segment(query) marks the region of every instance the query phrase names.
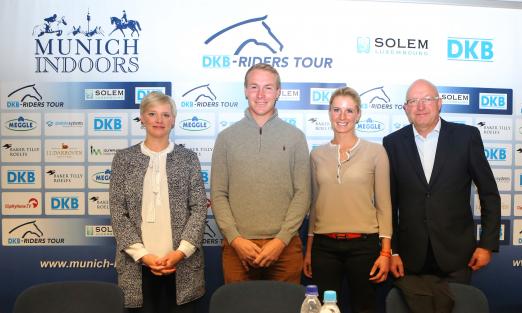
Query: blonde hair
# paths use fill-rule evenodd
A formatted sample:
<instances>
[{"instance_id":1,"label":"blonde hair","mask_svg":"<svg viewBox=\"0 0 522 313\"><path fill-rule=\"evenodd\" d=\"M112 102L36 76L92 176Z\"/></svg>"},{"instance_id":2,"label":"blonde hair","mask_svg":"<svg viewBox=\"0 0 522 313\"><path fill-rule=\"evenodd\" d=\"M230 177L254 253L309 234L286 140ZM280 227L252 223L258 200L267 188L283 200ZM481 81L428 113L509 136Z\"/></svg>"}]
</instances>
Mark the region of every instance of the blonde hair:
<instances>
[{"instance_id":1,"label":"blonde hair","mask_svg":"<svg viewBox=\"0 0 522 313\"><path fill-rule=\"evenodd\" d=\"M276 77L276 85L277 89L281 89L281 81L280 76L277 70L272 66L268 64L264 63L259 63L250 67L247 71L245 75L244 81L244 85L245 89L247 87L247 83L248 75L254 70L264 70L269 72L275 75Z\"/></svg>"},{"instance_id":2,"label":"blonde hair","mask_svg":"<svg viewBox=\"0 0 522 313\"><path fill-rule=\"evenodd\" d=\"M144 114L145 111L150 107L152 107L161 103L161 104L165 103L170 105L172 116L176 116L177 111L176 110L176 105L174 100L168 95L166 95L160 92L154 91L145 96L142 100L140 106L140 114Z\"/></svg>"},{"instance_id":3,"label":"blonde hair","mask_svg":"<svg viewBox=\"0 0 522 313\"><path fill-rule=\"evenodd\" d=\"M354 89L350 87L344 87L342 88L336 89L332 94L329 101L329 109L331 109L332 104L334 100L336 97L345 96L352 98L356 104L356 106L359 113L361 110L361 100L359 95L357 91Z\"/></svg>"}]
</instances>

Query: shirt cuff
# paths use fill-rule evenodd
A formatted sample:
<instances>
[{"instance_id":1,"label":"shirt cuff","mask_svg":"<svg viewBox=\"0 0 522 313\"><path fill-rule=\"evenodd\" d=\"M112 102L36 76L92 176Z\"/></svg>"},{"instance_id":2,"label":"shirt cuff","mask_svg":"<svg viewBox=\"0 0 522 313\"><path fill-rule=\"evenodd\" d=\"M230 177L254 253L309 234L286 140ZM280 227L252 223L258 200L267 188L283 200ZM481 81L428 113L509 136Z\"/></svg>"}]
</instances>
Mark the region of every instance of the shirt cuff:
<instances>
[{"instance_id":1,"label":"shirt cuff","mask_svg":"<svg viewBox=\"0 0 522 313\"><path fill-rule=\"evenodd\" d=\"M180 244L177 250L182 251L180 252L184 253L186 258L190 257L196 250L196 247L189 242L184 240L181 240Z\"/></svg>"},{"instance_id":2,"label":"shirt cuff","mask_svg":"<svg viewBox=\"0 0 522 313\"><path fill-rule=\"evenodd\" d=\"M128 255L132 257L135 262L139 262L140 259L144 256L150 253L148 251L142 243L136 243L131 245L125 249L124 250Z\"/></svg>"}]
</instances>

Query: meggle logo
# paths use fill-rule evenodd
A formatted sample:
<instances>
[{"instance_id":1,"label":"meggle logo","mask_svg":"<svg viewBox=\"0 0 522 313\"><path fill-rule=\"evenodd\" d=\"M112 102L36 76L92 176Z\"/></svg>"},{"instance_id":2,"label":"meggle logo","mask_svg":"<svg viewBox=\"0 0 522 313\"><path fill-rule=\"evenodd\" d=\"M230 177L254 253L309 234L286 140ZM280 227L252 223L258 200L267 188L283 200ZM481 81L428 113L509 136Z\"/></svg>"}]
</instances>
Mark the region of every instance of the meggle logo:
<instances>
[{"instance_id":1,"label":"meggle logo","mask_svg":"<svg viewBox=\"0 0 522 313\"><path fill-rule=\"evenodd\" d=\"M5 127L10 130L15 131L29 131L37 128L37 124L34 120L27 119L22 116L21 116L16 119L9 120L5 122Z\"/></svg>"},{"instance_id":2,"label":"meggle logo","mask_svg":"<svg viewBox=\"0 0 522 313\"><path fill-rule=\"evenodd\" d=\"M93 126L95 131L120 131L122 128L122 122L121 118L109 117L95 117L93 121L94 125Z\"/></svg>"},{"instance_id":3,"label":"meggle logo","mask_svg":"<svg viewBox=\"0 0 522 313\"><path fill-rule=\"evenodd\" d=\"M357 131L364 132L378 132L383 130L385 125L381 122L369 118L365 120L361 120L357 125Z\"/></svg>"},{"instance_id":4,"label":"meggle logo","mask_svg":"<svg viewBox=\"0 0 522 313\"><path fill-rule=\"evenodd\" d=\"M7 173L7 183L10 184L35 184L36 178L36 172L33 170L8 170Z\"/></svg>"},{"instance_id":5,"label":"meggle logo","mask_svg":"<svg viewBox=\"0 0 522 313\"><path fill-rule=\"evenodd\" d=\"M159 92L165 94L165 87L136 87L135 90L135 104L140 104L144 97L150 93L153 92Z\"/></svg>"},{"instance_id":6,"label":"meggle logo","mask_svg":"<svg viewBox=\"0 0 522 313\"><path fill-rule=\"evenodd\" d=\"M190 119L184 120L180 122L180 128L184 130L191 131L202 131L210 128L210 122L206 120L199 118L195 116Z\"/></svg>"},{"instance_id":7,"label":"meggle logo","mask_svg":"<svg viewBox=\"0 0 522 313\"><path fill-rule=\"evenodd\" d=\"M469 61L492 62L494 57L493 46L493 39L467 38L449 37L448 39L447 54L448 60L465 61Z\"/></svg>"},{"instance_id":8,"label":"meggle logo","mask_svg":"<svg viewBox=\"0 0 522 313\"><path fill-rule=\"evenodd\" d=\"M107 169L107 170L95 173L91 176L92 180L95 182L102 184L109 184L112 171L109 169Z\"/></svg>"},{"instance_id":9,"label":"meggle logo","mask_svg":"<svg viewBox=\"0 0 522 313\"><path fill-rule=\"evenodd\" d=\"M479 96L479 109L500 110L507 110L507 102L508 104L507 94L487 93L480 93Z\"/></svg>"},{"instance_id":10,"label":"meggle logo","mask_svg":"<svg viewBox=\"0 0 522 313\"><path fill-rule=\"evenodd\" d=\"M79 202L78 197L52 197L51 200L51 209L56 210L77 210L79 207Z\"/></svg>"}]
</instances>

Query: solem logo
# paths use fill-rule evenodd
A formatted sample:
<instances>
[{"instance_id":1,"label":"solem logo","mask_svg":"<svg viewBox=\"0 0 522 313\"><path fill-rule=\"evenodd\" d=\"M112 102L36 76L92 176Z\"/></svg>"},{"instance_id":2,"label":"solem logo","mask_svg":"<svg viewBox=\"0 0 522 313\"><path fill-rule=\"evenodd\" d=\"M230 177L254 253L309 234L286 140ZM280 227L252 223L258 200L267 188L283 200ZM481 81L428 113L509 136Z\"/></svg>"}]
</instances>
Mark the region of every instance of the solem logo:
<instances>
[{"instance_id":1,"label":"solem logo","mask_svg":"<svg viewBox=\"0 0 522 313\"><path fill-rule=\"evenodd\" d=\"M490 161L505 161L507 157L507 149L505 148L485 148L484 151L486 158Z\"/></svg>"},{"instance_id":2,"label":"solem logo","mask_svg":"<svg viewBox=\"0 0 522 313\"><path fill-rule=\"evenodd\" d=\"M466 38L450 37L448 39L447 54L448 60L467 61L492 62L494 57L493 46L493 39L470 38Z\"/></svg>"},{"instance_id":3,"label":"solem logo","mask_svg":"<svg viewBox=\"0 0 522 313\"><path fill-rule=\"evenodd\" d=\"M21 116L16 119L9 120L5 122L5 127L10 130L15 131L29 131L37 128L37 124L34 120L27 119L22 116Z\"/></svg>"},{"instance_id":4,"label":"solem logo","mask_svg":"<svg viewBox=\"0 0 522 313\"><path fill-rule=\"evenodd\" d=\"M487 93L480 93L479 96L480 101L479 108L479 109L496 110L507 110L507 102L508 104L507 94Z\"/></svg>"},{"instance_id":5,"label":"solem logo","mask_svg":"<svg viewBox=\"0 0 522 313\"><path fill-rule=\"evenodd\" d=\"M195 116L190 119L184 120L180 122L180 128L184 130L191 131L202 131L210 128L211 126L209 121L203 119L199 119L199 118Z\"/></svg>"},{"instance_id":6,"label":"solem logo","mask_svg":"<svg viewBox=\"0 0 522 313\"><path fill-rule=\"evenodd\" d=\"M84 21L71 21L68 17L55 14L42 18L43 23L34 26L32 34L35 38L35 73L46 73L50 72L63 73L81 72L86 73L93 71L101 73L110 72L132 73L139 71L138 56L138 48L141 25L137 20L127 19L127 12L123 10L121 16L104 17L98 18L87 11ZM106 36L103 28L113 30ZM99 25L99 21L107 21L103 26ZM131 39L127 39L126 35L130 35ZM123 37L123 40L113 37Z\"/></svg>"},{"instance_id":7,"label":"solem logo","mask_svg":"<svg viewBox=\"0 0 522 313\"><path fill-rule=\"evenodd\" d=\"M51 209L54 210L78 210L79 206L79 202L78 197L51 197Z\"/></svg>"},{"instance_id":8,"label":"solem logo","mask_svg":"<svg viewBox=\"0 0 522 313\"><path fill-rule=\"evenodd\" d=\"M267 63L277 68L278 67L284 68L290 66L297 68L332 68L333 59L326 57L318 57L258 56L240 56L241 52L246 48L251 48L266 54L273 55L277 54L283 51L284 46L267 22L267 14L265 16L244 20L225 27L212 35L205 40L204 45L210 45L224 47L230 51L234 55L203 55L202 60L202 66L205 68L229 68L234 65L241 67L248 68L257 63Z\"/></svg>"},{"instance_id":9,"label":"solem logo","mask_svg":"<svg viewBox=\"0 0 522 313\"><path fill-rule=\"evenodd\" d=\"M102 184L109 184L110 182L110 177L112 172L109 168L104 171L94 173L91 177L93 181Z\"/></svg>"},{"instance_id":10,"label":"solem logo","mask_svg":"<svg viewBox=\"0 0 522 313\"><path fill-rule=\"evenodd\" d=\"M95 131L104 131L102 132L108 131L106 132L117 131L115 132L121 131L122 127L122 122L121 118L109 117L97 117L93 119L93 127Z\"/></svg>"},{"instance_id":11,"label":"solem logo","mask_svg":"<svg viewBox=\"0 0 522 313\"><path fill-rule=\"evenodd\" d=\"M358 37L357 40L357 52L360 53L370 53L370 38L368 37Z\"/></svg>"},{"instance_id":12,"label":"solem logo","mask_svg":"<svg viewBox=\"0 0 522 313\"><path fill-rule=\"evenodd\" d=\"M159 92L165 94L165 87L136 87L135 90L135 104L140 104L144 97L150 93L153 92Z\"/></svg>"},{"instance_id":13,"label":"solem logo","mask_svg":"<svg viewBox=\"0 0 522 313\"><path fill-rule=\"evenodd\" d=\"M357 131L364 132L372 133L373 132L379 132L383 130L385 125L381 122L368 118L369 119L359 121L357 125Z\"/></svg>"},{"instance_id":14,"label":"solem logo","mask_svg":"<svg viewBox=\"0 0 522 313\"><path fill-rule=\"evenodd\" d=\"M470 95L468 94L445 93L440 93L440 95L443 101L443 104L460 105L469 105L470 103Z\"/></svg>"},{"instance_id":15,"label":"solem logo","mask_svg":"<svg viewBox=\"0 0 522 313\"><path fill-rule=\"evenodd\" d=\"M373 39L373 53L384 55L394 55L417 56L427 56L429 53L429 41L426 39L404 38L384 37L377 37ZM357 37L357 53L371 53L372 41L370 37Z\"/></svg>"},{"instance_id":16,"label":"solem logo","mask_svg":"<svg viewBox=\"0 0 522 313\"><path fill-rule=\"evenodd\" d=\"M85 228L85 236L88 237L112 237L113 235L112 226L110 225L86 225Z\"/></svg>"},{"instance_id":17,"label":"solem logo","mask_svg":"<svg viewBox=\"0 0 522 313\"><path fill-rule=\"evenodd\" d=\"M8 170L7 173L7 183L16 185L23 184L35 184L36 178L36 172L33 170Z\"/></svg>"}]
</instances>

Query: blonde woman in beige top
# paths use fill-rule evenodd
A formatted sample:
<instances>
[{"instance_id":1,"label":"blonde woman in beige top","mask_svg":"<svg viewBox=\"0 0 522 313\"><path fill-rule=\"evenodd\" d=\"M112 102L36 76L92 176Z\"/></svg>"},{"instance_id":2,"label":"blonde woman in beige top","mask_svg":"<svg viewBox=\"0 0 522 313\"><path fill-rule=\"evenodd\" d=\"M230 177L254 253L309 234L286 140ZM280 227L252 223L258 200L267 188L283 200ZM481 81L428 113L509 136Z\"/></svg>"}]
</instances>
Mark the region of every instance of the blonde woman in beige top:
<instances>
[{"instance_id":1,"label":"blonde woman in beige top","mask_svg":"<svg viewBox=\"0 0 522 313\"><path fill-rule=\"evenodd\" d=\"M330 98L329 115L334 135L330 143L321 146L312 151L311 156L313 199L309 222L309 228L306 252L304 263L304 274L317 284L321 292L325 290L334 290L340 295L343 281L346 277L350 289L349 298L352 312L375 312L375 285L387 279L391 254L392 217L389 184L389 164L385 150L381 145L358 138L355 129L361 115L359 95L353 88L345 87L335 91Z\"/></svg>"}]
</instances>

